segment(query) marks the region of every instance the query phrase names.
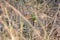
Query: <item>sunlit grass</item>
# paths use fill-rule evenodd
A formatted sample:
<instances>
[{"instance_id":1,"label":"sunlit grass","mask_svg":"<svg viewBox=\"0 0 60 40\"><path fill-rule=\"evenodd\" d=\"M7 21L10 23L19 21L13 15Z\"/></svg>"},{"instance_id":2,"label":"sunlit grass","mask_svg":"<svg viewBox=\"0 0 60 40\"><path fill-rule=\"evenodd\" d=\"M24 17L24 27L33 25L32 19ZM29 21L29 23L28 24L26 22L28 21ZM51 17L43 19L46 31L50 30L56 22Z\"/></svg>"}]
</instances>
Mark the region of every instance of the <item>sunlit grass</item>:
<instances>
[{"instance_id":1,"label":"sunlit grass","mask_svg":"<svg viewBox=\"0 0 60 40\"><path fill-rule=\"evenodd\" d=\"M57 19L58 20L57 15L58 14L59 10L57 12L53 17L50 16L44 12L50 11L49 5L48 6L46 2L42 2L40 3L41 4L37 3L37 2L40 2L38 1L36 2L36 4L33 5L31 5L32 4L32 2L31 3L29 2L30 4L25 4L23 5L23 4L19 4L19 2L17 0L10 0L11 2L9 2L9 0L6 1L3 1L3 2L1 1L1 8L3 12L3 15L0 16L0 21L4 26L3 26L3 33L2 36L3 36L3 40L9 40L10 39L10 40L50 40L50 35L52 33L51 31L53 31L53 27L54 25L56 26L55 24ZM52 24L51 29L50 30L48 30L49 32L47 32L47 30L50 25L49 24ZM18 8L15 8L19 6L20 7L20 6L23 6L18 10ZM37 7L34 7L34 5ZM31 14L28 13L31 12ZM43 30L43 32L40 31ZM11 3L13 1L13 3ZM22 3L23 1L21 1ZM15 6L17 4L17 6ZM37 4L39 4L38 6ZM33 20L31 21L31 19ZM33 25L33 23L35 24ZM24 32L26 33L24 34ZM26 2L24 1L24 2ZM27 19L27 18L29 18ZM19 0L20 1L20 0ZM44 0L45 1L45 0ZM34 1L35 2L35 1ZM41 3L42 3L42 4ZM32 10L32 11L31 10ZM29 15L28 14L29 14ZM27 16L28 15L28 16ZM30 15L30 16L29 16ZM31 21L31 22L30 22ZM53 21L53 22L52 21ZM25 31L26 31L26 32ZM7 33L6 33L7 32Z\"/></svg>"}]
</instances>

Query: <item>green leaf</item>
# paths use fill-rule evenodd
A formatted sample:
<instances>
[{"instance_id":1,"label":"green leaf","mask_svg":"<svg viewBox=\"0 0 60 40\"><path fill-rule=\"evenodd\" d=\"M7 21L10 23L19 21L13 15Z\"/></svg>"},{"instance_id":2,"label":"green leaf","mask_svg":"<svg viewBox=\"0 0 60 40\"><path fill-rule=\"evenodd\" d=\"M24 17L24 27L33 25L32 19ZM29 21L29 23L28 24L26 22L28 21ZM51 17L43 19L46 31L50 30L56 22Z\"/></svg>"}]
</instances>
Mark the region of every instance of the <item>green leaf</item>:
<instances>
[{"instance_id":1,"label":"green leaf","mask_svg":"<svg viewBox=\"0 0 60 40\"><path fill-rule=\"evenodd\" d=\"M31 17L34 22L36 20L36 16L33 14L32 13Z\"/></svg>"}]
</instances>

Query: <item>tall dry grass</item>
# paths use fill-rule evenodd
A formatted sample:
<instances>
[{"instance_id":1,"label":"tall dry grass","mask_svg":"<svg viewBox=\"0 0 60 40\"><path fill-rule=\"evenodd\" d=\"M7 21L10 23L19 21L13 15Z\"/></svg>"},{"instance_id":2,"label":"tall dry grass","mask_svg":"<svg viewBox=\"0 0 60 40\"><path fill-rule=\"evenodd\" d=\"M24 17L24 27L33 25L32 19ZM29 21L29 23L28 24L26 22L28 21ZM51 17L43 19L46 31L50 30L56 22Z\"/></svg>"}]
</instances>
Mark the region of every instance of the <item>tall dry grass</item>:
<instances>
[{"instance_id":1,"label":"tall dry grass","mask_svg":"<svg viewBox=\"0 0 60 40\"><path fill-rule=\"evenodd\" d=\"M59 6L57 6L58 9L53 9L56 8L52 6L55 4L50 4L52 5L48 4L48 2L44 0L39 3L39 0L35 1L37 0L32 0L34 1L30 0L26 1L27 0L1 0L0 3L0 7L2 8L0 8L2 11L2 13L0 15L0 24L2 24L3 26L0 25L0 30L1 28L0 35L0 40L56 40L54 39L58 40L59 39L59 35L58 37L55 31L57 31L55 30L59 28L60 27L57 28L57 24L59 27L59 24L55 21L60 21L59 18L60 16L59 11ZM31 16L26 16L29 15Z\"/></svg>"}]
</instances>

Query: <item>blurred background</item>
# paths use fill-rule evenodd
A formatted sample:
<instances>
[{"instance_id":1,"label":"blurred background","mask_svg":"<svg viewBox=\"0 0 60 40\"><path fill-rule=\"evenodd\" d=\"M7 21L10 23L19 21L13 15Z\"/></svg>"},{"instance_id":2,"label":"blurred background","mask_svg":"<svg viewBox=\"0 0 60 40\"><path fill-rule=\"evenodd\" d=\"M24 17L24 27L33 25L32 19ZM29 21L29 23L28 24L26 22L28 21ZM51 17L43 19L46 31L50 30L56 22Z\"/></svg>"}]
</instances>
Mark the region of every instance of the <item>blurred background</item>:
<instances>
[{"instance_id":1,"label":"blurred background","mask_svg":"<svg viewBox=\"0 0 60 40\"><path fill-rule=\"evenodd\" d=\"M0 0L0 40L60 40L60 0Z\"/></svg>"}]
</instances>

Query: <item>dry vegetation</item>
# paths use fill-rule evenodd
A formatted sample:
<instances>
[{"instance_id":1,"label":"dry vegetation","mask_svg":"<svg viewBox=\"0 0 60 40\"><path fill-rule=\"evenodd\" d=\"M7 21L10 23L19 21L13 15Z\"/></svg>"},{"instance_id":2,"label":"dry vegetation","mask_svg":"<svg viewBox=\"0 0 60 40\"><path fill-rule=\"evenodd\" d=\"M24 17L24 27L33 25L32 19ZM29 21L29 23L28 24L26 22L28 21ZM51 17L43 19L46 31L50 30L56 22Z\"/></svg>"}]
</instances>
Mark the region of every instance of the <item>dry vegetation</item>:
<instances>
[{"instance_id":1,"label":"dry vegetation","mask_svg":"<svg viewBox=\"0 0 60 40\"><path fill-rule=\"evenodd\" d=\"M59 2L60 2L59 0L0 0L0 40L60 40L60 6Z\"/></svg>"}]
</instances>

